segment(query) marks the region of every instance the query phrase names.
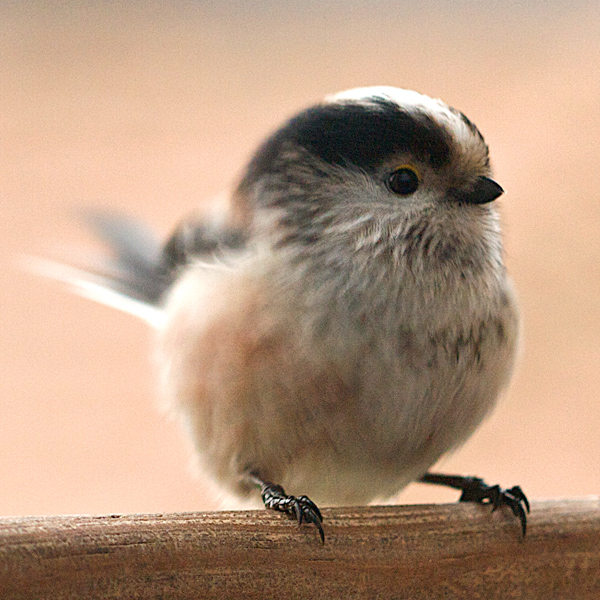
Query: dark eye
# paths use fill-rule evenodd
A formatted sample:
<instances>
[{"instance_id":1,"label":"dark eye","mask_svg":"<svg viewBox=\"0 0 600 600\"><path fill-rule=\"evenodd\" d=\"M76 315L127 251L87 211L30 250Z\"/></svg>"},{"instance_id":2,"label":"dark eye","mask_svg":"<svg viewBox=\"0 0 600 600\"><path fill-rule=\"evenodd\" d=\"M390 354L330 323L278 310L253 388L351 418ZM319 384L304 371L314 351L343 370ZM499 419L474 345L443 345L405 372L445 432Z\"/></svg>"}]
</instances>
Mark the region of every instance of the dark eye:
<instances>
[{"instance_id":1,"label":"dark eye","mask_svg":"<svg viewBox=\"0 0 600 600\"><path fill-rule=\"evenodd\" d=\"M420 180L417 172L413 167L404 165L400 167L391 173L388 179L388 186L391 191L399 195L406 196L415 192L419 186Z\"/></svg>"}]
</instances>

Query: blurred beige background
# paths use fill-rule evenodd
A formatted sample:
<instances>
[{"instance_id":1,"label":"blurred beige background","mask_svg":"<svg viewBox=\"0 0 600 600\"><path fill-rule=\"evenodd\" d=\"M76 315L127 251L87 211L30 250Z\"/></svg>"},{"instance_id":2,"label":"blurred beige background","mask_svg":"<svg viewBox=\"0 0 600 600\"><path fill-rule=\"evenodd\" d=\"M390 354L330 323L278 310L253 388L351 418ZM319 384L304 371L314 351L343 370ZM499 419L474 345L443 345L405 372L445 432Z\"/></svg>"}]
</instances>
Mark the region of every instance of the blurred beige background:
<instances>
[{"instance_id":1,"label":"blurred beige background","mask_svg":"<svg viewBox=\"0 0 600 600\"><path fill-rule=\"evenodd\" d=\"M163 235L187 212L231 183L257 143L287 116L328 93L355 86L385 84L417 89L458 107L477 123L491 146L497 179L507 191L502 201L508 264L519 289L525 326L523 354L512 388L496 412L462 449L439 465L446 470L479 475L506 485L521 484L532 499L600 494L600 91L600 10L597 3L520 2L310 2L301 8L290 2L191 2L35 2L0 2L0 514L155 512L206 509L216 506L202 477L191 474L190 449L176 426L158 412L150 359L151 335L142 322L67 293L61 286L15 269L19 254L44 255L58 246L86 246L92 243L68 212L79 205L108 206L142 217ZM399 497L400 502L452 501L457 494L414 484Z\"/></svg>"}]
</instances>

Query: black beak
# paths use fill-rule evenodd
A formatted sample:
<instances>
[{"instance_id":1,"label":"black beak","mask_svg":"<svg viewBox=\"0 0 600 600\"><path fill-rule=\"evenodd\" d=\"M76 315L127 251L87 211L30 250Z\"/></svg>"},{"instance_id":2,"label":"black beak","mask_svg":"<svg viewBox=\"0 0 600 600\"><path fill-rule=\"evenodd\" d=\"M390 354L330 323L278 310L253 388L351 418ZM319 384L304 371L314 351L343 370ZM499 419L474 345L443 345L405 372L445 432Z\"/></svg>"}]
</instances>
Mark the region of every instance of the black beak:
<instances>
[{"instance_id":1,"label":"black beak","mask_svg":"<svg viewBox=\"0 0 600 600\"><path fill-rule=\"evenodd\" d=\"M469 191L453 190L452 197L458 201L463 203L474 204L485 204L495 200L503 193L502 187L490 178L482 176L477 179L477 180L473 188Z\"/></svg>"}]
</instances>

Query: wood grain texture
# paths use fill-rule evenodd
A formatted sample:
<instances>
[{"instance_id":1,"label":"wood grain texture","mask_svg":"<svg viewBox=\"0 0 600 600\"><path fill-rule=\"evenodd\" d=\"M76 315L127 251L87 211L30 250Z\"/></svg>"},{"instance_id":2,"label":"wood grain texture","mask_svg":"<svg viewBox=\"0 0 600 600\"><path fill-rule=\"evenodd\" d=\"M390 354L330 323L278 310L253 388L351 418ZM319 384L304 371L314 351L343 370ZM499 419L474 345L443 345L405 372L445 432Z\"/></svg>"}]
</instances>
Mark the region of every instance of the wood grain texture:
<instances>
[{"instance_id":1,"label":"wood grain texture","mask_svg":"<svg viewBox=\"0 0 600 600\"><path fill-rule=\"evenodd\" d=\"M600 497L581 500L533 502L527 538L521 539L519 524L508 511L500 510L492 515L489 507L466 504L368 507L324 509L327 543L322 547L315 529L304 525L301 530L281 515L263 511L136 515L0 518L0 599L61 599L74 598L153 599L248 598L385 598L412 599L457 598L600 599Z\"/></svg>"}]
</instances>

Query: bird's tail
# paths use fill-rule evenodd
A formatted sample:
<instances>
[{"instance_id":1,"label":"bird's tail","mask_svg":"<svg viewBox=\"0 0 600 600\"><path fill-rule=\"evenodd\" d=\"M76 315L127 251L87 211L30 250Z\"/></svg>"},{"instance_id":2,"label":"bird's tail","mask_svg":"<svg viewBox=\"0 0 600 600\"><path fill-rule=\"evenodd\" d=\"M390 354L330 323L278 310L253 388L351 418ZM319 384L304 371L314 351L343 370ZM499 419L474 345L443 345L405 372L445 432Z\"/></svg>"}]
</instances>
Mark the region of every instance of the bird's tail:
<instances>
[{"instance_id":1,"label":"bird's tail","mask_svg":"<svg viewBox=\"0 0 600 600\"><path fill-rule=\"evenodd\" d=\"M37 272L68 284L79 294L139 317L157 327L162 319L161 299L173 281L172 271L165 267L162 245L158 237L142 224L128 217L108 211L88 210L82 213L82 218L95 235L106 245L109 252L103 257L92 255L75 257L74 266L43 259L32 259L27 262Z\"/></svg>"}]
</instances>

